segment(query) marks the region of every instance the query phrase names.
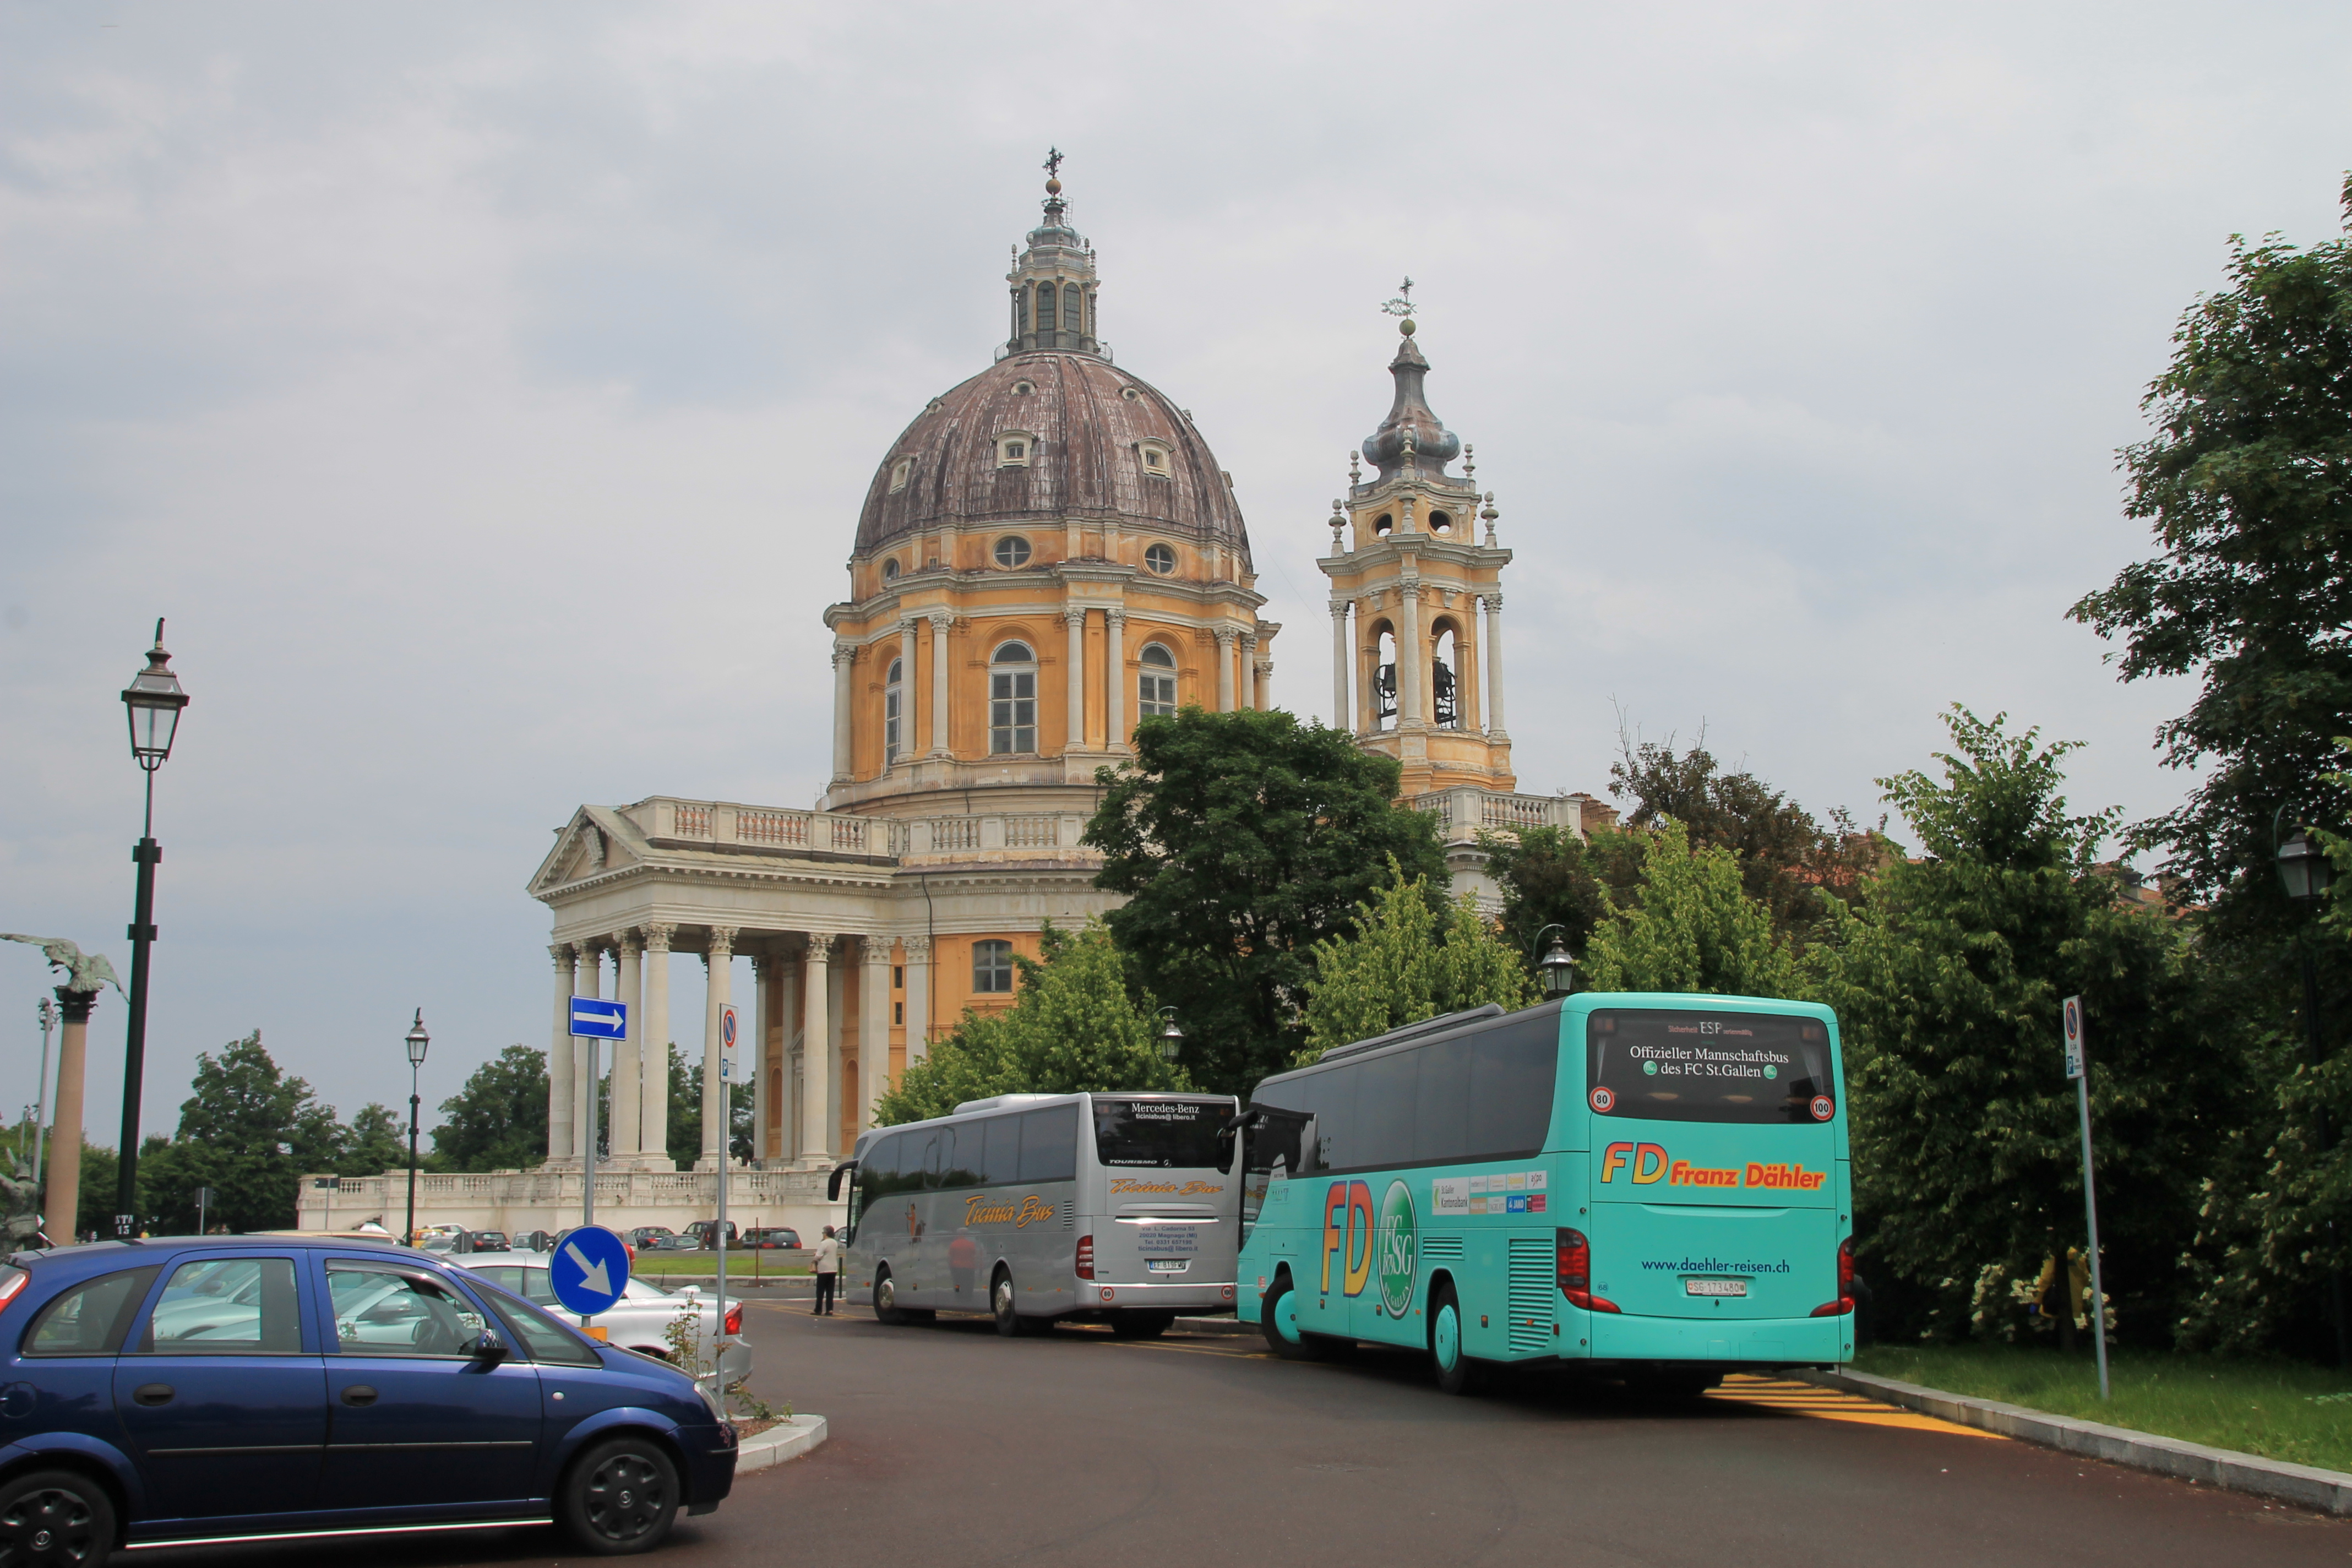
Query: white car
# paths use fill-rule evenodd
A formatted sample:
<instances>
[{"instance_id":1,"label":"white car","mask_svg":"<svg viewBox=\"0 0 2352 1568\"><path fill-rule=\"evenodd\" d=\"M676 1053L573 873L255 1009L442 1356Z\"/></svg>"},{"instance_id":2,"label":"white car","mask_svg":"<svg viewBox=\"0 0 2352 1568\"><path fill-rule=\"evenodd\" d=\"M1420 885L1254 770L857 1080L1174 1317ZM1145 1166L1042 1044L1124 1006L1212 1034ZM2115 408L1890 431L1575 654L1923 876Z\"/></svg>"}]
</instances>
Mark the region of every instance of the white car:
<instances>
[{"instance_id":1,"label":"white car","mask_svg":"<svg viewBox=\"0 0 2352 1568\"><path fill-rule=\"evenodd\" d=\"M690 1285L671 1292L644 1278L631 1277L620 1300L592 1321L605 1331L606 1342L672 1362L677 1354L667 1335L670 1325L681 1316L698 1314L701 1325L699 1357L708 1364L720 1338L716 1300ZM525 1252L462 1254L446 1259L454 1266L482 1274L490 1281L575 1324L591 1321L563 1308L552 1292L547 1255ZM738 1299L729 1301L725 1323L724 1382L730 1386L749 1376L752 1366L751 1347L740 1339L742 1302Z\"/></svg>"}]
</instances>

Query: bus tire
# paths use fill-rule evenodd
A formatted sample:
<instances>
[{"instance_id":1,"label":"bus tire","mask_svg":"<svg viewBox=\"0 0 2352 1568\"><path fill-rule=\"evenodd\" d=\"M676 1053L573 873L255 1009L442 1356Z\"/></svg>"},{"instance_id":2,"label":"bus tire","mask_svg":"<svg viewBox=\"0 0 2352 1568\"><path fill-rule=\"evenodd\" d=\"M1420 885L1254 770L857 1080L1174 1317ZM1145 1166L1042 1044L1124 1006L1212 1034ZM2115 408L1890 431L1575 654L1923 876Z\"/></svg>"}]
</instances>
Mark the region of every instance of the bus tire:
<instances>
[{"instance_id":1,"label":"bus tire","mask_svg":"<svg viewBox=\"0 0 2352 1568\"><path fill-rule=\"evenodd\" d=\"M1022 1336L1026 1331L1024 1321L1017 1312L1017 1299L1014 1285L1009 1270L1000 1268L992 1277L990 1290L990 1301L997 1334L1008 1338Z\"/></svg>"},{"instance_id":2,"label":"bus tire","mask_svg":"<svg viewBox=\"0 0 2352 1568\"><path fill-rule=\"evenodd\" d=\"M1433 1297L1429 1319L1429 1349L1436 1384L1443 1393L1459 1395L1475 1392L1481 1382L1475 1364L1464 1348L1461 1314L1455 1291L1450 1283L1441 1283Z\"/></svg>"},{"instance_id":3,"label":"bus tire","mask_svg":"<svg viewBox=\"0 0 2352 1568\"><path fill-rule=\"evenodd\" d=\"M1329 1359L1328 1342L1318 1336L1304 1333L1297 1326L1291 1282L1286 1275L1279 1277L1262 1300L1260 1329L1270 1350L1283 1359L1311 1362Z\"/></svg>"},{"instance_id":4,"label":"bus tire","mask_svg":"<svg viewBox=\"0 0 2352 1568\"><path fill-rule=\"evenodd\" d=\"M1123 1339L1142 1339L1158 1337L1171 1327L1176 1314L1171 1310L1125 1310L1113 1312L1110 1324L1114 1336Z\"/></svg>"},{"instance_id":5,"label":"bus tire","mask_svg":"<svg viewBox=\"0 0 2352 1568\"><path fill-rule=\"evenodd\" d=\"M873 1292L873 1309L877 1321L887 1325L898 1326L909 1321L909 1314L897 1304L895 1280L887 1268L884 1268L877 1272Z\"/></svg>"}]
</instances>

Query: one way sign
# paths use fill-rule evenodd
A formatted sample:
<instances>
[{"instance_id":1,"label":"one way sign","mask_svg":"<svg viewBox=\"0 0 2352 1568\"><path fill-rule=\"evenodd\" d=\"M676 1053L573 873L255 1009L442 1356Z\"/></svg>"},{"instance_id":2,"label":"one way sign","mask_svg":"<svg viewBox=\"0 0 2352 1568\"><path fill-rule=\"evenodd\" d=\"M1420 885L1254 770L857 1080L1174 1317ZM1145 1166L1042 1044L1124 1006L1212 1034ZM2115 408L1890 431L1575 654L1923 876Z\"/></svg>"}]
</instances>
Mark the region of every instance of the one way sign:
<instances>
[{"instance_id":1,"label":"one way sign","mask_svg":"<svg viewBox=\"0 0 2352 1568\"><path fill-rule=\"evenodd\" d=\"M572 996L570 1004L571 1024L570 1032L573 1037L617 1040L625 1038L626 1005L621 1002L591 997Z\"/></svg>"}]
</instances>

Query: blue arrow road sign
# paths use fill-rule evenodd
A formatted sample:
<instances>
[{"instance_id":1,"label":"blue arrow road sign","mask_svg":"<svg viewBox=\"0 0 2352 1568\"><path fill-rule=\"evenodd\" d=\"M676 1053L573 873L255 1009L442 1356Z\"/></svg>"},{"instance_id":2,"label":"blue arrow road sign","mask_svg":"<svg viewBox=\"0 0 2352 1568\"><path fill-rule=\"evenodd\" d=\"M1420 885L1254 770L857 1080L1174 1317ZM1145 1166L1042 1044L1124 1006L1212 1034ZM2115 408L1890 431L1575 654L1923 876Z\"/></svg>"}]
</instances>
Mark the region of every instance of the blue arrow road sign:
<instances>
[{"instance_id":1,"label":"blue arrow road sign","mask_svg":"<svg viewBox=\"0 0 2352 1568\"><path fill-rule=\"evenodd\" d=\"M571 1231L559 1244L550 1262L550 1282L559 1302L569 1310L587 1318L607 1310L622 1295L629 1276L629 1257L622 1241L612 1230L593 1225Z\"/></svg>"},{"instance_id":2,"label":"blue arrow road sign","mask_svg":"<svg viewBox=\"0 0 2352 1568\"><path fill-rule=\"evenodd\" d=\"M625 1037L626 1004L592 997L573 996L570 1001L571 1033L573 1037L619 1040Z\"/></svg>"}]
</instances>

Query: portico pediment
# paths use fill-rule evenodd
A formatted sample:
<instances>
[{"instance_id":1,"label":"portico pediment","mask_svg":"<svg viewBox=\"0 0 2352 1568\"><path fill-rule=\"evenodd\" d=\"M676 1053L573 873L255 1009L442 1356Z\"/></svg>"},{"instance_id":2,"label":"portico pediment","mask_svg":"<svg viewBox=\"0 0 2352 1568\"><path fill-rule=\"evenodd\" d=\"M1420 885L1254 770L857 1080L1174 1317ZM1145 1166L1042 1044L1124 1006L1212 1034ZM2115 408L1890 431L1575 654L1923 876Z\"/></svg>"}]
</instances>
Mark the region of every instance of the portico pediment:
<instances>
[{"instance_id":1,"label":"portico pediment","mask_svg":"<svg viewBox=\"0 0 2352 1568\"><path fill-rule=\"evenodd\" d=\"M643 835L623 815L608 808L583 805L557 836L556 844L530 881L529 889L534 897L542 897L556 889L642 863L647 857Z\"/></svg>"}]
</instances>

